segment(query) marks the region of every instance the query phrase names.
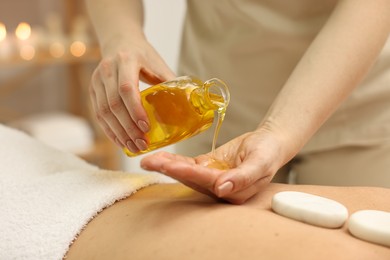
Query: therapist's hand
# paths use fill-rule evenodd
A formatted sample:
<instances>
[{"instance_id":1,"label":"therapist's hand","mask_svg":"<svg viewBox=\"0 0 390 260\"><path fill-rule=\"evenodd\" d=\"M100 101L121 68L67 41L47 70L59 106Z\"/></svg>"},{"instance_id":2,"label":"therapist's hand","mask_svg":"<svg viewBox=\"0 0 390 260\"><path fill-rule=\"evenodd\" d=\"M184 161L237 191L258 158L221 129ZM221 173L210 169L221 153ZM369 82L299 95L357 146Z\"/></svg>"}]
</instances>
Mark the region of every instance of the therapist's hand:
<instances>
[{"instance_id":1,"label":"therapist's hand","mask_svg":"<svg viewBox=\"0 0 390 260\"><path fill-rule=\"evenodd\" d=\"M242 204L254 195L270 182L277 171L284 163L283 148L283 140L276 135L266 130L258 130L254 132L247 133L232 140L216 149L215 157L220 160L228 164L230 169L219 169L220 164L211 161L211 153L192 158L165 152L160 152L144 157L141 163L141 167L147 170L160 172L175 179L188 186L198 191L214 197L218 197L235 204Z\"/></svg>"},{"instance_id":2,"label":"therapist's hand","mask_svg":"<svg viewBox=\"0 0 390 260\"><path fill-rule=\"evenodd\" d=\"M161 82L173 79L175 76L152 46L148 43L146 39L139 37L139 39L134 40L123 40L119 39L103 48L103 57L93 74L90 87L90 95L95 115L100 125L107 136L121 148L125 147L134 152L147 149L147 142L145 135L149 129L149 120L140 100L139 81L141 80L148 84L157 84Z\"/></svg>"}]
</instances>

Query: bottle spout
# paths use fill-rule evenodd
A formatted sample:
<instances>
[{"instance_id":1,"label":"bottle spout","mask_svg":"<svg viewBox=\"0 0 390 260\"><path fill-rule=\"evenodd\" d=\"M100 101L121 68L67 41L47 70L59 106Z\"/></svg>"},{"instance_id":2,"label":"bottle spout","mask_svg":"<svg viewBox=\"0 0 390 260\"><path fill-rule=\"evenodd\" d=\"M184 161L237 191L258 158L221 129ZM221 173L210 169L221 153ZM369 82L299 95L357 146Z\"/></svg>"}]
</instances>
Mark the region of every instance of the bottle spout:
<instances>
[{"instance_id":1,"label":"bottle spout","mask_svg":"<svg viewBox=\"0 0 390 260\"><path fill-rule=\"evenodd\" d=\"M216 105L219 109L217 110L225 110L228 105L230 101L230 93L228 88L226 84L221 80L216 78L212 78L212 79L206 81L203 85L206 91L208 98L212 104Z\"/></svg>"}]
</instances>

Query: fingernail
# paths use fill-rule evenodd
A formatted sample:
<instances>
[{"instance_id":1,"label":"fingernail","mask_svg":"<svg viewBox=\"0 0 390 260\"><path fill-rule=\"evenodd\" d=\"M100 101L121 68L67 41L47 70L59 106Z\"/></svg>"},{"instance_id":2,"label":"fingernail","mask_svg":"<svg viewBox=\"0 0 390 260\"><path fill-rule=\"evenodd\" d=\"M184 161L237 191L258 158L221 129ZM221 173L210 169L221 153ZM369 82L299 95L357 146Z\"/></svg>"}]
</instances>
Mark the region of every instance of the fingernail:
<instances>
[{"instance_id":1,"label":"fingernail","mask_svg":"<svg viewBox=\"0 0 390 260\"><path fill-rule=\"evenodd\" d=\"M118 138L115 138L115 142L119 147L123 148L124 146L119 140Z\"/></svg>"},{"instance_id":2,"label":"fingernail","mask_svg":"<svg viewBox=\"0 0 390 260\"><path fill-rule=\"evenodd\" d=\"M232 191L233 189L233 183L230 181L228 181L220 185L217 189L217 195L220 197L222 197L226 195Z\"/></svg>"},{"instance_id":3,"label":"fingernail","mask_svg":"<svg viewBox=\"0 0 390 260\"><path fill-rule=\"evenodd\" d=\"M145 133L147 133L149 130L149 126L145 121L141 120L139 120L138 123L138 127Z\"/></svg>"},{"instance_id":4,"label":"fingernail","mask_svg":"<svg viewBox=\"0 0 390 260\"><path fill-rule=\"evenodd\" d=\"M148 147L146 143L143 139L136 139L135 142L138 148L143 151L147 149Z\"/></svg>"},{"instance_id":5,"label":"fingernail","mask_svg":"<svg viewBox=\"0 0 390 260\"><path fill-rule=\"evenodd\" d=\"M133 153L137 153L139 150L132 141L128 141L126 144L127 148Z\"/></svg>"}]
</instances>

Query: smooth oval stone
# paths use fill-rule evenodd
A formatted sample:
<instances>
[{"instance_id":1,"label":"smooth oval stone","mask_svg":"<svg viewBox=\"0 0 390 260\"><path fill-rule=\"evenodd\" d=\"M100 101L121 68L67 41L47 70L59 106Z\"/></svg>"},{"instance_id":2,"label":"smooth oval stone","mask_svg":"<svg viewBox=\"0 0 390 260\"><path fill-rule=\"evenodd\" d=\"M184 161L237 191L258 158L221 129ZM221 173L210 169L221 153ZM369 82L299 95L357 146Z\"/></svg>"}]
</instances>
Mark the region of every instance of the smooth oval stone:
<instances>
[{"instance_id":1,"label":"smooth oval stone","mask_svg":"<svg viewBox=\"0 0 390 260\"><path fill-rule=\"evenodd\" d=\"M348 228L350 233L354 236L360 239L370 242L390 247L390 212L388 212L377 210L361 210L352 214L348 222Z\"/></svg>"},{"instance_id":2,"label":"smooth oval stone","mask_svg":"<svg viewBox=\"0 0 390 260\"><path fill-rule=\"evenodd\" d=\"M306 193L293 191L284 191L275 194L272 199L272 206L273 211L280 215L299 221L313 225L328 228L337 228L342 226L348 218L348 211L345 206L338 202L324 197Z\"/></svg>"}]
</instances>

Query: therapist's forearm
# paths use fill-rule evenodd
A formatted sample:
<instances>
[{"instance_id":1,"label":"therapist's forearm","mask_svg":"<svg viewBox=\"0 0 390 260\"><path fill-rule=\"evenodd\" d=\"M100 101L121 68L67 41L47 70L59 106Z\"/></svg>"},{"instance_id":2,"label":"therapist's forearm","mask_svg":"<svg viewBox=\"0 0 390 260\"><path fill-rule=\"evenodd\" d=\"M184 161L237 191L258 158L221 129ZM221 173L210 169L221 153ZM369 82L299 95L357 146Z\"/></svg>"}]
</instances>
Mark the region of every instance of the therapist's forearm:
<instances>
[{"instance_id":1,"label":"therapist's forearm","mask_svg":"<svg viewBox=\"0 0 390 260\"><path fill-rule=\"evenodd\" d=\"M145 37L143 31L143 5L142 0L85 0L86 2L87 9L95 29L103 54L110 45L120 44L121 42L132 41Z\"/></svg>"},{"instance_id":2,"label":"therapist's forearm","mask_svg":"<svg viewBox=\"0 0 390 260\"><path fill-rule=\"evenodd\" d=\"M365 0L345 0L339 2L329 19L300 61L269 110L264 120L260 125L258 129L267 128L280 134L281 138L288 143L289 149L284 156L286 162L294 156L359 83L373 64L387 39L390 31L390 0L369 1Z\"/></svg>"}]
</instances>

